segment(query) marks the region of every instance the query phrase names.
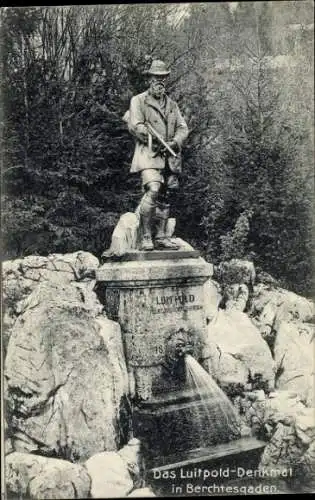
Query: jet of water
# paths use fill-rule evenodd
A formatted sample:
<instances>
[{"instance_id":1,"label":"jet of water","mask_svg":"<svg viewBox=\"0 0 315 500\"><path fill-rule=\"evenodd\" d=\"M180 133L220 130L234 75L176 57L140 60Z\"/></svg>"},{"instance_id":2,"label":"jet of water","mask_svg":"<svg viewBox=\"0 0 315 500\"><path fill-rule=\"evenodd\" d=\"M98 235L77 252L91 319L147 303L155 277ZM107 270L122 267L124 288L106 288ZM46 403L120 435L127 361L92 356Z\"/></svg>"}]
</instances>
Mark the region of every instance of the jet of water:
<instances>
[{"instance_id":1,"label":"jet of water","mask_svg":"<svg viewBox=\"0 0 315 500\"><path fill-rule=\"evenodd\" d=\"M198 394L201 404L198 405L199 410L196 418L200 425L206 426L213 435L218 437L218 442L229 441L241 437L241 422L239 417L231 402L222 389L216 383L209 373L202 367L194 357L188 354L185 357L187 380L188 387Z\"/></svg>"}]
</instances>

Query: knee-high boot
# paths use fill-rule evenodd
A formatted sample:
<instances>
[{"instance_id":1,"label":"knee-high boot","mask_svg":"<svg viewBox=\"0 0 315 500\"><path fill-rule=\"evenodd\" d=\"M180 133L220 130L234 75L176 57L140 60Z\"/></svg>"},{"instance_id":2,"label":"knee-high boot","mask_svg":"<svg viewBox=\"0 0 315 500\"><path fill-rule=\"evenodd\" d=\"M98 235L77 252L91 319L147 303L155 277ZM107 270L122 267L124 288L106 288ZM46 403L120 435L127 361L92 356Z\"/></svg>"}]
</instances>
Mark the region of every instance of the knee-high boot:
<instances>
[{"instance_id":1,"label":"knee-high boot","mask_svg":"<svg viewBox=\"0 0 315 500\"><path fill-rule=\"evenodd\" d=\"M167 221L169 217L170 209L170 205L165 203L157 203L155 218L156 216L156 231L154 243L154 247L157 249L171 249L176 250L180 247L176 243L172 242L170 238L166 235L166 231Z\"/></svg>"},{"instance_id":2,"label":"knee-high boot","mask_svg":"<svg viewBox=\"0 0 315 500\"><path fill-rule=\"evenodd\" d=\"M152 198L149 193L145 193L141 201L140 206L140 219L142 236L139 250L149 251L147 250L153 250L154 246L152 240L152 226L153 216L155 212L155 208L156 206Z\"/></svg>"}]
</instances>

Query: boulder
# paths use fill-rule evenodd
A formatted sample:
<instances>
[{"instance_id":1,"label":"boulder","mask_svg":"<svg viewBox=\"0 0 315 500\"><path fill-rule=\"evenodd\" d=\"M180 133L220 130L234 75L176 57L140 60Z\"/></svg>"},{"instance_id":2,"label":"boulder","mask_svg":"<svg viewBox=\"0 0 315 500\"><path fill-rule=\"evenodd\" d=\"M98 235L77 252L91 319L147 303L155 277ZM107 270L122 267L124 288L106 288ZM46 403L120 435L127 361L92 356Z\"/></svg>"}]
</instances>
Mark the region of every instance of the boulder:
<instances>
[{"instance_id":1,"label":"boulder","mask_svg":"<svg viewBox=\"0 0 315 500\"><path fill-rule=\"evenodd\" d=\"M295 422L299 415L303 415L305 411L305 406L301 400L300 395L292 391L278 390L269 394L268 399L267 397L265 401L264 418L264 422L272 425L276 426L278 422L285 422L290 423Z\"/></svg>"},{"instance_id":2,"label":"boulder","mask_svg":"<svg viewBox=\"0 0 315 500\"><path fill-rule=\"evenodd\" d=\"M133 482L126 465L122 458L115 452L104 452L93 455L85 464L91 480L91 498L121 498L126 497L133 487Z\"/></svg>"},{"instance_id":3,"label":"boulder","mask_svg":"<svg viewBox=\"0 0 315 500\"><path fill-rule=\"evenodd\" d=\"M24 258L3 262L2 270L3 288L3 324L4 346L6 348L13 324L20 313L20 304L37 286L40 282L45 282L57 284L80 283L83 289L88 288L86 295L89 295L89 289L94 286L94 271L99 265L98 259L90 253L81 251L69 254L52 254L47 257L37 256L28 256Z\"/></svg>"},{"instance_id":4,"label":"boulder","mask_svg":"<svg viewBox=\"0 0 315 500\"><path fill-rule=\"evenodd\" d=\"M260 467L273 469L278 468L291 468L291 473L288 477L288 481L292 484L294 488L303 491L307 491L315 486L315 431L314 408L304 408L304 410L298 412L290 422L278 422L270 441L265 448L261 458Z\"/></svg>"},{"instance_id":5,"label":"boulder","mask_svg":"<svg viewBox=\"0 0 315 500\"><path fill-rule=\"evenodd\" d=\"M86 458L95 453L105 450L116 450L119 443L119 433L118 428L120 404L128 389L126 368L124 360L120 326L101 317L95 318L95 312L86 301L81 289L71 284L53 284L49 282L43 282L25 299L20 315L14 323L9 343L5 366L6 390L6 406L10 424L14 450L23 452L28 451L67 459L73 461Z\"/></svg>"},{"instance_id":6,"label":"boulder","mask_svg":"<svg viewBox=\"0 0 315 500\"><path fill-rule=\"evenodd\" d=\"M204 307L206 316L207 324L214 318L217 313L222 297L219 284L215 281L210 279L205 282L204 287L204 301L205 307Z\"/></svg>"},{"instance_id":7,"label":"boulder","mask_svg":"<svg viewBox=\"0 0 315 500\"><path fill-rule=\"evenodd\" d=\"M127 496L131 492L138 480L139 476L140 454L140 443L138 439L133 439L118 452L105 452L94 455L86 461L85 465L91 478L91 498L122 498Z\"/></svg>"},{"instance_id":8,"label":"boulder","mask_svg":"<svg viewBox=\"0 0 315 500\"><path fill-rule=\"evenodd\" d=\"M297 394L292 393L285 391L274 392L267 395L262 391L253 391L249 392L245 392L243 396L239 396L234 403L243 417L246 424L252 428L254 434L259 438L266 439L270 439L274 432L279 422L288 425L294 424L297 417L304 414L305 406L301 401Z\"/></svg>"},{"instance_id":9,"label":"boulder","mask_svg":"<svg viewBox=\"0 0 315 500\"><path fill-rule=\"evenodd\" d=\"M246 307L249 296L249 291L247 285L243 284L234 284L226 287L224 291L225 307L226 310L233 310L244 311Z\"/></svg>"},{"instance_id":10,"label":"boulder","mask_svg":"<svg viewBox=\"0 0 315 500\"><path fill-rule=\"evenodd\" d=\"M235 310L219 310L216 316L208 326L208 351L210 354L210 359L211 373L219 382L223 386L238 383L245 385L257 376L260 376L262 383L266 383L270 389L274 387L274 362L269 348L257 329L245 313Z\"/></svg>"},{"instance_id":11,"label":"boulder","mask_svg":"<svg viewBox=\"0 0 315 500\"><path fill-rule=\"evenodd\" d=\"M314 325L300 322L289 322L280 320L277 324L277 333L274 346L274 357L276 364L278 375L276 381L276 387L279 389L294 391L301 395L308 406L314 406Z\"/></svg>"},{"instance_id":12,"label":"boulder","mask_svg":"<svg viewBox=\"0 0 315 500\"><path fill-rule=\"evenodd\" d=\"M153 491L149 488L147 487L143 487L145 488L139 488L132 491L128 496L129 497L140 498L138 497L147 498L152 497L156 497L156 496Z\"/></svg>"},{"instance_id":13,"label":"boulder","mask_svg":"<svg viewBox=\"0 0 315 500\"><path fill-rule=\"evenodd\" d=\"M4 439L3 446L4 455L6 455L13 452L13 447L10 435L9 428L6 417L4 417L3 420L3 435Z\"/></svg>"},{"instance_id":14,"label":"boulder","mask_svg":"<svg viewBox=\"0 0 315 500\"><path fill-rule=\"evenodd\" d=\"M314 408L306 408L295 418L295 429L298 437L304 444L308 445L315 441L315 422L314 415L315 417L315 412Z\"/></svg>"},{"instance_id":15,"label":"boulder","mask_svg":"<svg viewBox=\"0 0 315 500\"><path fill-rule=\"evenodd\" d=\"M272 469L277 468L284 467L288 468L293 466L302 456L305 448L296 438L294 425L286 425L280 422L279 422L276 427L275 431L270 441L265 448L260 461L260 467L268 468Z\"/></svg>"},{"instance_id":16,"label":"boulder","mask_svg":"<svg viewBox=\"0 0 315 500\"><path fill-rule=\"evenodd\" d=\"M274 287L279 287L280 285L278 280L273 277L273 276L261 269L256 267L256 283L261 283L267 285L271 285Z\"/></svg>"},{"instance_id":17,"label":"boulder","mask_svg":"<svg viewBox=\"0 0 315 500\"><path fill-rule=\"evenodd\" d=\"M82 465L74 464L64 460L49 458L37 455L26 453L13 452L6 457L5 475L6 487L8 498L23 498L27 497L31 499L64 499L87 498L89 495L91 481L86 469Z\"/></svg>"},{"instance_id":18,"label":"boulder","mask_svg":"<svg viewBox=\"0 0 315 500\"><path fill-rule=\"evenodd\" d=\"M246 392L243 397L238 396L236 403L239 411L247 424L251 426L253 434L257 437L268 441L261 458L259 468L272 472L280 470L286 480L295 488L305 484L309 488L310 484L315 484L315 463L314 448L315 432L314 409L305 407L298 394L288 391L278 391L265 395L260 391Z\"/></svg>"},{"instance_id":19,"label":"boulder","mask_svg":"<svg viewBox=\"0 0 315 500\"><path fill-rule=\"evenodd\" d=\"M312 320L314 313L313 303L308 299L298 295L293 292L280 288L274 288L272 285L259 284L254 286L254 289L249 314L259 327L261 333L269 334L272 329L276 327L276 321L284 320L288 322L297 321L307 322Z\"/></svg>"},{"instance_id":20,"label":"boulder","mask_svg":"<svg viewBox=\"0 0 315 500\"><path fill-rule=\"evenodd\" d=\"M315 440L312 441L306 450L299 459L294 470L298 470L301 480L301 482L307 485L307 491L314 494L315 488Z\"/></svg>"}]
</instances>

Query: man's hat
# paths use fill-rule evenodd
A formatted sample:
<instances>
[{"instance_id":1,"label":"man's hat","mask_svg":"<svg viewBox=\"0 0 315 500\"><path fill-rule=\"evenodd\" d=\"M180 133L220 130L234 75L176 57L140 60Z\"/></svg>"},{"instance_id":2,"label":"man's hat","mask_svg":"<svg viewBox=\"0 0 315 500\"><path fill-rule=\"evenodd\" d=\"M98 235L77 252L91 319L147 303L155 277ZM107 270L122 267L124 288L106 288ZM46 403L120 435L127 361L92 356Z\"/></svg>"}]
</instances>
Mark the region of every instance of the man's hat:
<instances>
[{"instance_id":1,"label":"man's hat","mask_svg":"<svg viewBox=\"0 0 315 500\"><path fill-rule=\"evenodd\" d=\"M151 64L151 67L146 72L146 74L150 75L165 76L170 74L170 72L167 68L165 63L163 61L159 60L153 60Z\"/></svg>"}]
</instances>

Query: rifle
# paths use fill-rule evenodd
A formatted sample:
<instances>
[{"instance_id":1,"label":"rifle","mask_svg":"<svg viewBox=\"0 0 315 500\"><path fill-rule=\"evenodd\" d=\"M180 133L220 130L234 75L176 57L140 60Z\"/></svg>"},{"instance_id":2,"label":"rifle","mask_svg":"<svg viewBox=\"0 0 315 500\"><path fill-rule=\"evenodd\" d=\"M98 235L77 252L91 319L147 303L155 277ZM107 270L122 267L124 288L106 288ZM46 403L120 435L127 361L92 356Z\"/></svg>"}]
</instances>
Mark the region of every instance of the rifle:
<instances>
[{"instance_id":1,"label":"rifle","mask_svg":"<svg viewBox=\"0 0 315 500\"><path fill-rule=\"evenodd\" d=\"M178 156L175 152L166 142L160 135L152 126L150 123L146 122L145 124L150 134L156 138L160 143L174 158L178 158Z\"/></svg>"}]
</instances>

